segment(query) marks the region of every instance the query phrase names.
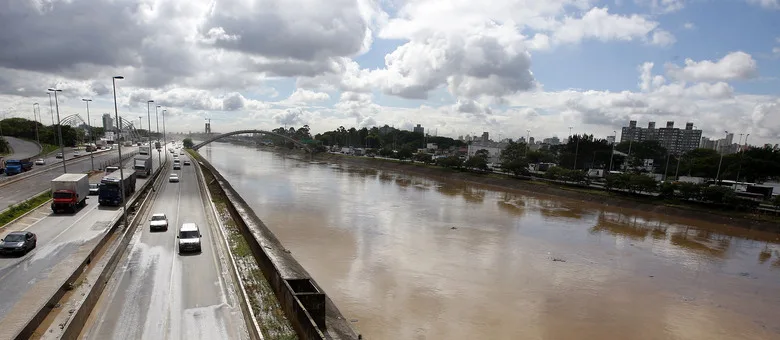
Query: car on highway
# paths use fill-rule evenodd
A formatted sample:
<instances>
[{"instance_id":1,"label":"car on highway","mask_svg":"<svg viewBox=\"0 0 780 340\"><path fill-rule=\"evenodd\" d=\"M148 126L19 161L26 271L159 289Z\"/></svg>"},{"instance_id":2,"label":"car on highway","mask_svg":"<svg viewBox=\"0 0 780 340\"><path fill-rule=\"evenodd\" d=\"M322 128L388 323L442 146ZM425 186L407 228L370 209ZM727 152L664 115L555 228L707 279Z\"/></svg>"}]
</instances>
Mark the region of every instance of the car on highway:
<instances>
[{"instance_id":1,"label":"car on highway","mask_svg":"<svg viewBox=\"0 0 780 340\"><path fill-rule=\"evenodd\" d=\"M0 253L7 254L25 254L37 246L37 237L34 233L27 231L15 231L6 235L4 239L0 240Z\"/></svg>"},{"instance_id":2,"label":"car on highway","mask_svg":"<svg viewBox=\"0 0 780 340\"><path fill-rule=\"evenodd\" d=\"M63 157L63 153L59 152L61 153L57 153L55 157L55 158L60 159L64 158Z\"/></svg>"},{"instance_id":3,"label":"car on highway","mask_svg":"<svg viewBox=\"0 0 780 340\"><path fill-rule=\"evenodd\" d=\"M105 169L105 173L108 174L109 174L115 171L119 170L119 168L115 166L107 166Z\"/></svg>"},{"instance_id":4,"label":"car on highway","mask_svg":"<svg viewBox=\"0 0 780 340\"><path fill-rule=\"evenodd\" d=\"M179 155L184 155L184 151L180 151Z\"/></svg>"},{"instance_id":5,"label":"car on highway","mask_svg":"<svg viewBox=\"0 0 780 340\"><path fill-rule=\"evenodd\" d=\"M173 173L169 175L169 182L179 182L179 178L177 174Z\"/></svg>"},{"instance_id":6,"label":"car on highway","mask_svg":"<svg viewBox=\"0 0 780 340\"><path fill-rule=\"evenodd\" d=\"M202 252L201 241L201 234L198 225L194 223L183 223L179 229L177 236L178 242L179 253L190 252Z\"/></svg>"},{"instance_id":7,"label":"car on highway","mask_svg":"<svg viewBox=\"0 0 780 340\"><path fill-rule=\"evenodd\" d=\"M191 165L191 162L189 160L185 160L183 163L183 165L187 166Z\"/></svg>"},{"instance_id":8,"label":"car on highway","mask_svg":"<svg viewBox=\"0 0 780 340\"><path fill-rule=\"evenodd\" d=\"M40 158L38 159L33 163L36 165L45 165L46 163L44 159Z\"/></svg>"},{"instance_id":9,"label":"car on highway","mask_svg":"<svg viewBox=\"0 0 780 340\"><path fill-rule=\"evenodd\" d=\"M99 193L99 184L97 183L90 183L89 186L89 195L98 195Z\"/></svg>"},{"instance_id":10,"label":"car on highway","mask_svg":"<svg viewBox=\"0 0 780 340\"><path fill-rule=\"evenodd\" d=\"M81 156L81 152L77 151L76 150L73 154L73 157L76 158Z\"/></svg>"},{"instance_id":11,"label":"car on highway","mask_svg":"<svg viewBox=\"0 0 780 340\"><path fill-rule=\"evenodd\" d=\"M166 215L162 213L155 213L157 214L153 214L150 220L150 231L155 231L160 230L167 231L168 229L168 220Z\"/></svg>"}]
</instances>

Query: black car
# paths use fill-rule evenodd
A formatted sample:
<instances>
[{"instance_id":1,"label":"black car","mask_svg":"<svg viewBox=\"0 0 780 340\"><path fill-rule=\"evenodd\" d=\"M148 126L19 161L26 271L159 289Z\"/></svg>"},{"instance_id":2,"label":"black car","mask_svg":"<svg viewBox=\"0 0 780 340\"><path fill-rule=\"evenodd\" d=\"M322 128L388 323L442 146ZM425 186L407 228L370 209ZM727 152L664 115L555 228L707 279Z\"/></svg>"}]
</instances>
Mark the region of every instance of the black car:
<instances>
[{"instance_id":1,"label":"black car","mask_svg":"<svg viewBox=\"0 0 780 340\"><path fill-rule=\"evenodd\" d=\"M37 246L37 238L34 233L26 231L15 231L6 235L4 239L0 243L0 253L7 254L25 254Z\"/></svg>"}]
</instances>

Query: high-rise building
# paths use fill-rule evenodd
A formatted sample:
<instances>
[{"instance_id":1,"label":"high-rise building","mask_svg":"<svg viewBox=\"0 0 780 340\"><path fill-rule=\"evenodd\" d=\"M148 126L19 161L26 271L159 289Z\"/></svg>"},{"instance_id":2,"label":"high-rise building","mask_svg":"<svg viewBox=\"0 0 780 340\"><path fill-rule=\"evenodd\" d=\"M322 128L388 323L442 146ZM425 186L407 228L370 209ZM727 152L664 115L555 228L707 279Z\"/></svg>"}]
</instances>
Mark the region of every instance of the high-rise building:
<instances>
[{"instance_id":1,"label":"high-rise building","mask_svg":"<svg viewBox=\"0 0 780 340\"><path fill-rule=\"evenodd\" d=\"M419 124L417 124L417 126L413 128L413 132L416 133L424 134L424 128Z\"/></svg>"},{"instance_id":2,"label":"high-rise building","mask_svg":"<svg viewBox=\"0 0 780 340\"><path fill-rule=\"evenodd\" d=\"M482 136L481 138L482 142L488 142L489 140L489 133L487 132L483 132Z\"/></svg>"},{"instance_id":3,"label":"high-rise building","mask_svg":"<svg viewBox=\"0 0 780 340\"><path fill-rule=\"evenodd\" d=\"M608 144L614 144L616 139L614 135L610 135L606 137Z\"/></svg>"},{"instance_id":4,"label":"high-rise building","mask_svg":"<svg viewBox=\"0 0 780 340\"><path fill-rule=\"evenodd\" d=\"M102 124L104 131L114 131L115 129L114 120L109 113L104 113L102 116Z\"/></svg>"},{"instance_id":5,"label":"high-rise building","mask_svg":"<svg viewBox=\"0 0 780 340\"><path fill-rule=\"evenodd\" d=\"M672 154L681 154L697 148L703 142L701 138L702 131L694 129L693 123L686 123L685 129L674 128L674 121L668 121L665 128L655 128L655 122L649 122L647 128L636 127L636 121L630 121L629 126L622 128L621 141L632 141L637 142L654 140L657 141Z\"/></svg>"}]
</instances>

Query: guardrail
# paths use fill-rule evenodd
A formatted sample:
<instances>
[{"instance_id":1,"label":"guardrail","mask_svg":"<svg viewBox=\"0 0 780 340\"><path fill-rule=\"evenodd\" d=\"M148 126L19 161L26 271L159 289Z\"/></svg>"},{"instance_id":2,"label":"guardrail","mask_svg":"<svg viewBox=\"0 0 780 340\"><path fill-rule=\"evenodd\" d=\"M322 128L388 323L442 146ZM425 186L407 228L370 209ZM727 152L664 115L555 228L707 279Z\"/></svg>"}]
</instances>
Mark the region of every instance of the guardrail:
<instances>
[{"instance_id":1,"label":"guardrail","mask_svg":"<svg viewBox=\"0 0 780 340\"><path fill-rule=\"evenodd\" d=\"M74 268L68 277L62 281L57 290L48 298L44 304L36 307L37 310L34 316L26 322L24 327L20 330L15 332L13 339L29 339L33 333L52 311L57 303L72 287L77 278L81 275L86 267L90 264L92 260L101 250L105 244L122 225L123 216L129 211L124 211L110 222L110 228L84 258ZM156 172L152 180L146 181L138 191L128 201L128 210L134 212L139 198L145 197L148 190L157 180L162 168L161 166ZM100 294L98 294L88 301L93 301L89 310L82 312L80 307L78 317L81 322L85 321ZM102 285L95 284L94 288L100 286L101 292L106 283L104 279ZM125 230L130 229L126 225ZM86 312L86 316L82 315ZM72 320L69 324L73 324Z\"/></svg>"}]
</instances>

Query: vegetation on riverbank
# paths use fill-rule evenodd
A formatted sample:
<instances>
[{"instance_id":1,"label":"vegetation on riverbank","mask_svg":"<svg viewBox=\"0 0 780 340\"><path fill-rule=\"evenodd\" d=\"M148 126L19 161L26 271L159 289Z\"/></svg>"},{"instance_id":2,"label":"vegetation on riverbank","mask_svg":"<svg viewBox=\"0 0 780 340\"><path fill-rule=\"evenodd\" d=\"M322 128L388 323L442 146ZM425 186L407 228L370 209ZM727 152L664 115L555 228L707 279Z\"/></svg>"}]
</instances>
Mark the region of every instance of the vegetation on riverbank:
<instances>
[{"instance_id":1,"label":"vegetation on riverbank","mask_svg":"<svg viewBox=\"0 0 780 340\"><path fill-rule=\"evenodd\" d=\"M43 157L49 154L58 150L60 146L56 145L44 143L41 143L42 150L41 151L37 156L38 157Z\"/></svg>"},{"instance_id":2,"label":"vegetation on riverbank","mask_svg":"<svg viewBox=\"0 0 780 340\"><path fill-rule=\"evenodd\" d=\"M51 199L51 194L48 190L47 192L40 194L29 199L16 205L12 205L7 209L0 214L0 227L3 227L10 222L36 208Z\"/></svg>"},{"instance_id":3,"label":"vegetation on riverbank","mask_svg":"<svg viewBox=\"0 0 780 340\"><path fill-rule=\"evenodd\" d=\"M298 338L289 321L285 315L274 293L255 260L249 246L229 212L227 206L228 200L215 178L207 168L201 167L205 182L212 195L212 200L218 211L218 217L223 223L230 248L237 266L251 305L253 311L257 317L257 322L265 339L282 340L292 340ZM191 150L187 150L191 157L200 160L200 155Z\"/></svg>"}]
</instances>

